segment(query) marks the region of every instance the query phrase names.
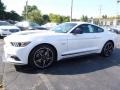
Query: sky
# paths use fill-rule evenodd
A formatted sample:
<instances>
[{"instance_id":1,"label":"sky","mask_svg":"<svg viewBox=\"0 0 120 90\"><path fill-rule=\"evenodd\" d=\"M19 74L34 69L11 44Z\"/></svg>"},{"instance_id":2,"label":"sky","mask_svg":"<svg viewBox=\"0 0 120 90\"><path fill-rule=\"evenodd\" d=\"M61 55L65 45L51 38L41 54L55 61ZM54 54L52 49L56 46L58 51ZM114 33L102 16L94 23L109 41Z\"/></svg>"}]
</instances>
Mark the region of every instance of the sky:
<instances>
[{"instance_id":1,"label":"sky","mask_svg":"<svg viewBox=\"0 0 120 90\"><path fill-rule=\"evenodd\" d=\"M105 14L109 16L111 16L115 15L120 14L120 3L118 4L117 5L117 0L73 0L73 18L79 18L83 15L87 15L89 17L97 17L101 16ZM71 16L70 15L71 0L28 0L28 5L36 5L39 9L40 11L41 9L42 14L47 14L51 13L63 15L67 16ZM17 12L17 13L21 15L25 5L26 0L0 0L5 4L6 8L6 11L10 11L13 10Z\"/></svg>"}]
</instances>

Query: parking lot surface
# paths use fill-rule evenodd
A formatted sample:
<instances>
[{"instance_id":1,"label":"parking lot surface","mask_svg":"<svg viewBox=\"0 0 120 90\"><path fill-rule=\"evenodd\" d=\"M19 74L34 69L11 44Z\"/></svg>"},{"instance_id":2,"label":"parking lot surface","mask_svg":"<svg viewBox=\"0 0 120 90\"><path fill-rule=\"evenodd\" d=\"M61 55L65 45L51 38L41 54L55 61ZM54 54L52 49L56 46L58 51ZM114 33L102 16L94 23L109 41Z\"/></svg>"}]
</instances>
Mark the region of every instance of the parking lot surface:
<instances>
[{"instance_id":1,"label":"parking lot surface","mask_svg":"<svg viewBox=\"0 0 120 90\"><path fill-rule=\"evenodd\" d=\"M93 55L89 55L73 58L58 62L53 66L45 70L36 70L28 66L18 66L14 67L14 65L10 64L5 64L1 62L2 61L3 51L3 41L1 38L0 42L0 75L4 75L3 79L5 88L7 90L120 90L120 44L119 39L120 41L120 36L117 37L119 38L117 47L114 52L112 56L107 58L100 57L100 56L95 54Z\"/></svg>"},{"instance_id":2,"label":"parking lot surface","mask_svg":"<svg viewBox=\"0 0 120 90\"><path fill-rule=\"evenodd\" d=\"M0 39L0 86L1 88L3 77L3 66L2 61L3 49L3 40Z\"/></svg>"}]
</instances>

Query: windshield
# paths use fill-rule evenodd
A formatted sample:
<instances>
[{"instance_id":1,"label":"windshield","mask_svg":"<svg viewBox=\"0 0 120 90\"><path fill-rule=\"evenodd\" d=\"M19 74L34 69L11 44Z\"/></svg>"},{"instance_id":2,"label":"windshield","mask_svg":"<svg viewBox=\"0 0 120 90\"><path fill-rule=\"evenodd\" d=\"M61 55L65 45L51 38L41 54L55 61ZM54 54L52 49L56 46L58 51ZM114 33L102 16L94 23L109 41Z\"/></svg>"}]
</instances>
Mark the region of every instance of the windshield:
<instances>
[{"instance_id":1,"label":"windshield","mask_svg":"<svg viewBox=\"0 0 120 90\"><path fill-rule=\"evenodd\" d=\"M7 26L12 24L9 23L4 21L0 21L0 26Z\"/></svg>"},{"instance_id":2,"label":"windshield","mask_svg":"<svg viewBox=\"0 0 120 90\"><path fill-rule=\"evenodd\" d=\"M59 33L66 33L72 29L73 27L77 25L78 24L72 23L63 23L59 25L58 25L54 28L51 30Z\"/></svg>"},{"instance_id":3,"label":"windshield","mask_svg":"<svg viewBox=\"0 0 120 90\"><path fill-rule=\"evenodd\" d=\"M40 25L36 23L31 22L30 25L30 26L35 27L39 27Z\"/></svg>"}]
</instances>

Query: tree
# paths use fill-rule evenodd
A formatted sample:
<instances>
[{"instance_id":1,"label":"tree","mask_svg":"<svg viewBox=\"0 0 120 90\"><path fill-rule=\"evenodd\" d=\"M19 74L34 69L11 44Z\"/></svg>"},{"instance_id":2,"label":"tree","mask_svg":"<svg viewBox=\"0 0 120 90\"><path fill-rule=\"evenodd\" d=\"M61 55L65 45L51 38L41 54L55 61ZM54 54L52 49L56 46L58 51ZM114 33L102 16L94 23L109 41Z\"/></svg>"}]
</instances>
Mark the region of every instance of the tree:
<instances>
[{"instance_id":1,"label":"tree","mask_svg":"<svg viewBox=\"0 0 120 90\"><path fill-rule=\"evenodd\" d=\"M57 14L52 14L51 12L48 16L47 14L43 15L42 16L41 11L36 7L38 6L32 5L34 6L30 6L28 5L26 10L26 6L25 5L24 10L22 14L22 15L24 18L25 20L27 15L27 20L38 23L39 24L44 24L48 22L52 22L57 23L67 22L70 21L70 17L66 16L62 16Z\"/></svg>"},{"instance_id":2,"label":"tree","mask_svg":"<svg viewBox=\"0 0 120 90\"><path fill-rule=\"evenodd\" d=\"M34 5L32 6L27 6L27 19L30 21L35 22L39 24L42 24L43 20L42 19L41 11L37 8L38 7ZM24 17L25 20L26 14L26 7L25 5L23 13L22 12L22 16Z\"/></svg>"},{"instance_id":3,"label":"tree","mask_svg":"<svg viewBox=\"0 0 120 90\"><path fill-rule=\"evenodd\" d=\"M61 22L63 21L61 16L59 15L50 13L49 16L51 22L59 23L63 23Z\"/></svg>"},{"instance_id":4,"label":"tree","mask_svg":"<svg viewBox=\"0 0 120 90\"><path fill-rule=\"evenodd\" d=\"M4 5L0 0L0 19L4 19L5 17L4 18L5 13L4 9L5 11L5 6Z\"/></svg>"},{"instance_id":5,"label":"tree","mask_svg":"<svg viewBox=\"0 0 120 90\"><path fill-rule=\"evenodd\" d=\"M50 13L49 16L51 22L59 23L66 22L70 21L70 17L66 16L63 16L55 14Z\"/></svg>"},{"instance_id":6,"label":"tree","mask_svg":"<svg viewBox=\"0 0 120 90\"><path fill-rule=\"evenodd\" d=\"M80 20L84 22L88 22L88 17L83 15L82 16Z\"/></svg>"},{"instance_id":7,"label":"tree","mask_svg":"<svg viewBox=\"0 0 120 90\"><path fill-rule=\"evenodd\" d=\"M103 20L104 19L107 19L107 15L102 15Z\"/></svg>"},{"instance_id":8,"label":"tree","mask_svg":"<svg viewBox=\"0 0 120 90\"><path fill-rule=\"evenodd\" d=\"M70 21L70 17L68 16L62 16L63 22L69 22Z\"/></svg>"},{"instance_id":9,"label":"tree","mask_svg":"<svg viewBox=\"0 0 120 90\"><path fill-rule=\"evenodd\" d=\"M19 21L23 18L14 11L8 12L5 11L5 9L6 9L3 3L0 1L0 19L3 20L13 20L17 21L15 20Z\"/></svg>"},{"instance_id":10,"label":"tree","mask_svg":"<svg viewBox=\"0 0 120 90\"><path fill-rule=\"evenodd\" d=\"M4 11L5 9L5 8L4 4L0 1L0 11Z\"/></svg>"},{"instance_id":11,"label":"tree","mask_svg":"<svg viewBox=\"0 0 120 90\"><path fill-rule=\"evenodd\" d=\"M9 11L11 12L5 12L5 19L7 20L11 20L18 21L22 20L22 17L19 15L14 11Z\"/></svg>"},{"instance_id":12,"label":"tree","mask_svg":"<svg viewBox=\"0 0 120 90\"><path fill-rule=\"evenodd\" d=\"M42 16L43 22L43 24L45 24L50 21L49 16L48 15L44 15Z\"/></svg>"}]
</instances>

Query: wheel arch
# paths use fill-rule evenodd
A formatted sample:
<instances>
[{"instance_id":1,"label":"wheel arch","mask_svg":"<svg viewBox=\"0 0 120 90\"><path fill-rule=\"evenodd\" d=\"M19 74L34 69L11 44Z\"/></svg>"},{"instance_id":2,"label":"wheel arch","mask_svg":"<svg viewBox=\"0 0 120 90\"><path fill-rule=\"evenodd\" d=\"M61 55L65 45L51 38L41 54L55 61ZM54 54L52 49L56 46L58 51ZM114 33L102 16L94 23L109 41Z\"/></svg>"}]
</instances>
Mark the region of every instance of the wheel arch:
<instances>
[{"instance_id":1,"label":"wheel arch","mask_svg":"<svg viewBox=\"0 0 120 90\"><path fill-rule=\"evenodd\" d=\"M112 43L115 48L115 44L113 40L110 40L106 41L106 43L104 45L109 42L113 42Z\"/></svg>"},{"instance_id":2,"label":"wheel arch","mask_svg":"<svg viewBox=\"0 0 120 90\"><path fill-rule=\"evenodd\" d=\"M35 46L31 49L29 54L28 57L28 64L29 62L29 58L32 51L36 48L42 45L47 45L51 47L55 50L56 54L56 59L58 57L58 53L56 47L54 45L47 43L43 43L39 44Z\"/></svg>"},{"instance_id":3,"label":"wheel arch","mask_svg":"<svg viewBox=\"0 0 120 90\"><path fill-rule=\"evenodd\" d=\"M113 49L115 46L115 44L113 40L109 40L105 42L100 52L100 55L106 57L110 56L111 55L106 56L104 53L104 48L107 43L112 43L113 45Z\"/></svg>"},{"instance_id":4,"label":"wheel arch","mask_svg":"<svg viewBox=\"0 0 120 90\"><path fill-rule=\"evenodd\" d=\"M111 42L112 42L113 46L115 47L114 41L112 40L109 40L105 41L105 42L102 46L99 52L100 53L101 53L106 43Z\"/></svg>"}]
</instances>

